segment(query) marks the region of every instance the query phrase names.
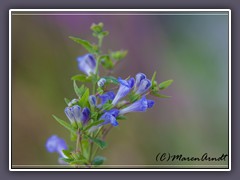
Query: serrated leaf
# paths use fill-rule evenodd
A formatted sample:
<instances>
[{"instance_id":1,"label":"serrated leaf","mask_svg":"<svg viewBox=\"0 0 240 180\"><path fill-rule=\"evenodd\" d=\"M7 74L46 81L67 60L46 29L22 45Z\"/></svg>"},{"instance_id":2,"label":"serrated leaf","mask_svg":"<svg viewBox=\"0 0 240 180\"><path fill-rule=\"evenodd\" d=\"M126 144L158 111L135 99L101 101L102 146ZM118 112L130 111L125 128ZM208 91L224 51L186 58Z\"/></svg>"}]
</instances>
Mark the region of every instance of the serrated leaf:
<instances>
[{"instance_id":1,"label":"serrated leaf","mask_svg":"<svg viewBox=\"0 0 240 180\"><path fill-rule=\"evenodd\" d=\"M86 107L88 102L89 94L89 89L87 88L79 101L79 105L82 107Z\"/></svg>"},{"instance_id":2,"label":"serrated leaf","mask_svg":"<svg viewBox=\"0 0 240 180\"><path fill-rule=\"evenodd\" d=\"M104 149L107 145L107 143L106 142L101 140L97 138L93 138L89 136L87 136L90 140L97 144L101 149Z\"/></svg>"},{"instance_id":3,"label":"serrated leaf","mask_svg":"<svg viewBox=\"0 0 240 180\"><path fill-rule=\"evenodd\" d=\"M104 122L104 120L100 120L93 122L89 124L89 125L84 128L84 132L85 131L89 129L94 126L96 126Z\"/></svg>"},{"instance_id":4,"label":"serrated leaf","mask_svg":"<svg viewBox=\"0 0 240 180\"><path fill-rule=\"evenodd\" d=\"M73 80L83 82L91 82L92 78L91 76L87 76L82 74L79 74L74 76L70 79Z\"/></svg>"},{"instance_id":5,"label":"serrated leaf","mask_svg":"<svg viewBox=\"0 0 240 180\"><path fill-rule=\"evenodd\" d=\"M70 39L77 43L82 45L85 49L91 53L94 53L95 51L93 45L89 42L85 40L71 36L69 36Z\"/></svg>"},{"instance_id":6,"label":"serrated leaf","mask_svg":"<svg viewBox=\"0 0 240 180\"><path fill-rule=\"evenodd\" d=\"M159 84L160 91L161 90L166 89L168 87L172 84L173 80L168 80L166 81L165 81Z\"/></svg>"},{"instance_id":7,"label":"serrated leaf","mask_svg":"<svg viewBox=\"0 0 240 180\"><path fill-rule=\"evenodd\" d=\"M119 84L118 79L112 76L105 76L102 78L106 79L106 83Z\"/></svg>"},{"instance_id":8,"label":"serrated leaf","mask_svg":"<svg viewBox=\"0 0 240 180\"><path fill-rule=\"evenodd\" d=\"M66 122L62 120L54 115L52 115L57 122L70 131L70 132L75 133L76 133L72 126Z\"/></svg>"},{"instance_id":9,"label":"serrated leaf","mask_svg":"<svg viewBox=\"0 0 240 180\"><path fill-rule=\"evenodd\" d=\"M152 95L156 97L163 98L170 98L172 96L169 96L157 93L158 92L151 92L151 96Z\"/></svg>"},{"instance_id":10,"label":"serrated leaf","mask_svg":"<svg viewBox=\"0 0 240 180\"><path fill-rule=\"evenodd\" d=\"M102 165L106 159L106 158L101 156L97 156L93 159L92 164L95 165Z\"/></svg>"}]
</instances>

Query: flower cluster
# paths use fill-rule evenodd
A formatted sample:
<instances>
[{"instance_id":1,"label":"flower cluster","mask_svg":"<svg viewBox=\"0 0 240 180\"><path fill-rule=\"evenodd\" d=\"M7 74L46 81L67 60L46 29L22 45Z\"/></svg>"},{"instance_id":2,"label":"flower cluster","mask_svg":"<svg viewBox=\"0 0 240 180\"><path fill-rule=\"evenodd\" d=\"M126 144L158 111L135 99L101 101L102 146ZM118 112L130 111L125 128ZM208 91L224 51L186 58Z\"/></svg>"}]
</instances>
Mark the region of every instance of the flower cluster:
<instances>
[{"instance_id":1,"label":"flower cluster","mask_svg":"<svg viewBox=\"0 0 240 180\"><path fill-rule=\"evenodd\" d=\"M112 76L108 75L100 77L99 69L99 65L102 65L107 72L107 74L112 73L114 68L120 60L126 56L127 51L121 51L111 52L108 54L102 54L100 49L102 42L104 36L108 35L108 31L103 31L103 23L93 24L91 27L94 36L98 38L99 42L97 46L79 38L69 37L76 42L79 43L89 51L89 53L77 58L78 68L83 73L72 77L74 83L74 87L77 97L70 101L65 99L67 106L64 110L66 116L70 123L68 123L55 116L53 116L60 124L70 131L72 141L76 142L75 150L69 150L74 148L68 148L64 140L55 135L51 136L46 143L46 149L50 152L57 152L61 160L78 168L81 165L88 167L92 167L103 163L105 158L99 156L95 156L99 148L102 149L106 147L105 137L113 126L119 126L120 120L125 118L126 114L133 112L145 112L147 109L152 108L155 102L147 98L148 95L152 95L158 97L168 97L157 92L163 90L171 84L172 80L170 80L163 82L158 85L155 79L157 73L154 73L150 81L144 73L138 73L133 77L129 77L125 79L119 77L118 79ZM92 82L92 88L90 89L83 84L86 82ZM79 88L76 82L77 82L79 80L82 84Z\"/></svg>"}]
</instances>

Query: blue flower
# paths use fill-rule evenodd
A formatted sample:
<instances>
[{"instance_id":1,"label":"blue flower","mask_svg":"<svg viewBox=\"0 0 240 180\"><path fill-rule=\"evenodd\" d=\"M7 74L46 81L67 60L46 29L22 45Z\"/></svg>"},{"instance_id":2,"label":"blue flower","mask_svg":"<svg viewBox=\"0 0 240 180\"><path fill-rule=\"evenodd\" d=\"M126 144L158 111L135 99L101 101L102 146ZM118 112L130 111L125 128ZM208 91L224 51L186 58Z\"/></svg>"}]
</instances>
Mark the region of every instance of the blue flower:
<instances>
[{"instance_id":1,"label":"blue flower","mask_svg":"<svg viewBox=\"0 0 240 180\"><path fill-rule=\"evenodd\" d=\"M144 79L146 79L146 75L142 73L138 73L136 76L136 81L134 89L136 90L139 86L141 81Z\"/></svg>"},{"instance_id":2,"label":"blue flower","mask_svg":"<svg viewBox=\"0 0 240 180\"><path fill-rule=\"evenodd\" d=\"M80 70L84 73L89 76L92 74L95 74L96 72L95 73L96 69L96 61L93 55L91 54L87 54L82 56L81 56L77 58L79 70Z\"/></svg>"},{"instance_id":3,"label":"blue flower","mask_svg":"<svg viewBox=\"0 0 240 180\"><path fill-rule=\"evenodd\" d=\"M61 156L59 157L63 157L67 158L66 157L62 151L67 149L67 145L65 141L63 141L65 140L60 138L56 135L53 135L47 139L46 143L46 147L47 151L51 153L56 152Z\"/></svg>"},{"instance_id":4,"label":"blue flower","mask_svg":"<svg viewBox=\"0 0 240 180\"><path fill-rule=\"evenodd\" d=\"M120 110L119 112L120 116L121 114L125 114L131 112L144 112L148 109L146 108L150 108L154 105L154 101L152 100L147 100L145 96L143 97L139 100L135 102L127 107Z\"/></svg>"},{"instance_id":5,"label":"blue flower","mask_svg":"<svg viewBox=\"0 0 240 180\"><path fill-rule=\"evenodd\" d=\"M83 125L85 125L88 121L90 118L90 112L89 108L85 107L81 112L81 107L77 105L72 106L74 107L66 107L65 109L65 113L69 120L70 120L71 124L73 124L77 122L82 122Z\"/></svg>"},{"instance_id":6,"label":"blue flower","mask_svg":"<svg viewBox=\"0 0 240 180\"><path fill-rule=\"evenodd\" d=\"M81 118L83 125L87 124L88 120L89 122L90 116L90 112L89 108L85 107L84 109L83 107L82 114Z\"/></svg>"},{"instance_id":7,"label":"blue flower","mask_svg":"<svg viewBox=\"0 0 240 180\"><path fill-rule=\"evenodd\" d=\"M135 80L133 79L135 78L131 78L128 80L124 80L120 78L118 80L120 84L120 86L116 95L112 102L113 105L116 105L120 99L126 96L130 91L134 85Z\"/></svg>"},{"instance_id":8,"label":"blue flower","mask_svg":"<svg viewBox=\"0 0 240 180\"><path fill-rule=\"evenodd\" d=\"M105 78L101 78L97 83L99 87L103 87L106 82L106 79Z\"/></svg>"},{"instance_id":9,"label":"blue flower","mask_svg":"<svg viewBox=\"0 0 240 180\"><path fill-rule=\"evenodd\" d=\"M70 120L71 124L74 124L76 122L80 122L81 120L81 107L77 105L72 106L74 107L66 107L64 111L69 120Z\"/></svg>"},{"instance_id":10,"label":"blue flower","mask_svg":"<svg viewBox=\"0 0 240 180\"><path fill-rule=\"evenodd\" d=\"M142 73L138 73L136 76L136 83L134 89L134 90L136 93L137 94L142 94L148 90L151 86L151 82L150 80L146 78L146 75Z\"/></svg>"},{"instance_id":11,"label":"blue flower","mask_svg":"<svg viewBox=\"0 0 240 180\"><path fill-rule=\"evenodd\" d=\"M109 91L101 95L99 95L100 100L101 98L101 103L96 107L101 108L106 102L111 101L115 98L115 95L113 91Z\"/></svg>"},{"instance_id":12,"label":"blue flower","mask_svg":"<svg viewBox=\"0 0 240 180\"><path fill-rule=\"evenodd\" d=\"M89 130L89 132L93 132L99 128L100 127L107 124L110 124L114 126L118 126L118 121L117 123L116 117L118 116L119 112L119 110L117 109L112 109L106 112L101 116L99 120L103 120L105 121L100 124L96 126L91 127Z\"/></svg>"}]
</instances>

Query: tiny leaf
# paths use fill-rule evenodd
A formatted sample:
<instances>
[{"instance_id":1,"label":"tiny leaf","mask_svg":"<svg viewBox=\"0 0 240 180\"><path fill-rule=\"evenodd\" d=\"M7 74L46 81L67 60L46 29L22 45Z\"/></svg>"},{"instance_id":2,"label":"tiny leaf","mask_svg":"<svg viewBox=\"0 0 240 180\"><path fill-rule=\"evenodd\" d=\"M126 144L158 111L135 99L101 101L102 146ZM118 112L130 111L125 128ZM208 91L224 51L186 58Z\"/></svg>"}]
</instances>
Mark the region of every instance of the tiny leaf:
<instances>
[{"instance_id":1,"label":"tiny leaf","mask_svg":"<svg viewBox=\"0 0 240 180\"><path fill-rule=\"evenodd\" d=\"M70 102L71 101L67 98L64 98L65 103L68 105Z\"/></svg>"},{"instance_id":2,"label":"tiny leaf","mask_svg":"<svg viewBox=\"0 0 240 180\"><path fill-rule=\"evenodd\" d=\"M160 91L161 90L165 89L172 84L173 80L168 80L166 81L165 81L159 84Z\"/></svg>"},{"instance_id":3,"label":"tiny leaf","mask_svg":"<svg viewBox=\"0 0 240 180\"><path fill-rule=\"evenodd\" d=\"M163 98L170 98L172 96L169 96L157 93L158 92L151 92L151 96L152 95L156 97Z\"/></svg>"}]
</instances>

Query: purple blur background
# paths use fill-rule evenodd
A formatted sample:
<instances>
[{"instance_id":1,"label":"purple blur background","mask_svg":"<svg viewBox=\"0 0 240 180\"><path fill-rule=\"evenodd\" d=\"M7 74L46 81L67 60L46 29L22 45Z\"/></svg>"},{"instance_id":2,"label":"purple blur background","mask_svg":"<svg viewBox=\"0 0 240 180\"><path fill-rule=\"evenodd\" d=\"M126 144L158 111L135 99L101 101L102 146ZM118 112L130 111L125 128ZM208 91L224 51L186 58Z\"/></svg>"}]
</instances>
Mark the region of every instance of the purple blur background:
<instances>
[{"instance_id":1,"label":"purple blur background","mask_svg":"<svg viewBox=\"0 0 240 180\"><path fill-rule=\"evenodd\" d=\"M87 53L82 47L69 39L68 36L74 36L97 42L91 35L90 27L92 23L103 22L110 35L105 38L103 44L104 50L110 49L114 50L127 49L129 53L115 71L115 76L127 77L132 76L139 72L144 72L150 79L154 71L157 71L156 81L160 82L169 79L174 79L173 83L164 93L173 97L166 99L151 98L156 101L154 108L150 109L145 113L133 113L128 115L127 121L120 122L120 126L112 130L108 137L108 148L99 153L107 157L106 165L142 165L167 164L163 162L156 162L155 157L160 151L175 154L182 154L186 156L199 156L206 152L212 156L219 156L223 153L228 153L228 15L222 15L132 15L22 15L12 15L12 165L42 165L57 164L57 154L50 154L45 149L45 141L51 134L57 134L65 139L70 145L69 133L52 118L52 113L67 120L63 111L65 107L64 97L71 99L75 97L70 77L79 73L76 61L76 57ZM199 162L171 162L170 164L199 164ZM214 163L226 165L227 161ZM215 164L212 162L201 162L201 164Z\"/></svg>"}]
</instances>

